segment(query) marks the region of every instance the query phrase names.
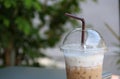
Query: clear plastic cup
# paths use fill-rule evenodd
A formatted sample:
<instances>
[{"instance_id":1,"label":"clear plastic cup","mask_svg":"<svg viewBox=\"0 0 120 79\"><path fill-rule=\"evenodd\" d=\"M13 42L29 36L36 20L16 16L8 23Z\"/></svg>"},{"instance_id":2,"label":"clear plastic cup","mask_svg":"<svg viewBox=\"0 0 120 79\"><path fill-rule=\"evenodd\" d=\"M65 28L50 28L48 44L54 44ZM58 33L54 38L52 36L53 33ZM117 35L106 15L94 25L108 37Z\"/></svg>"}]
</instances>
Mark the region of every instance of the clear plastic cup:
<instances>
[{"instance_id":1,"label":"clear plastic cup","mask_svg":"<svg viewBox=\"0 0 120 79\"><path fill-rule=\"evenodd\" d=\"M102 79L102 70L104 54L105 53L107 48L105 44L103 39L99 33L94 30L90 29L86 29L85 32L85 40L84 38L85 42L83 46L80 41L81 39L81 30L82 32L81 28L76 28L76 29L70 32L65 38L61 47L61 51L62 50L64 54L66 67L66 71L67 79Z\"/></svg>"}]
</instances>

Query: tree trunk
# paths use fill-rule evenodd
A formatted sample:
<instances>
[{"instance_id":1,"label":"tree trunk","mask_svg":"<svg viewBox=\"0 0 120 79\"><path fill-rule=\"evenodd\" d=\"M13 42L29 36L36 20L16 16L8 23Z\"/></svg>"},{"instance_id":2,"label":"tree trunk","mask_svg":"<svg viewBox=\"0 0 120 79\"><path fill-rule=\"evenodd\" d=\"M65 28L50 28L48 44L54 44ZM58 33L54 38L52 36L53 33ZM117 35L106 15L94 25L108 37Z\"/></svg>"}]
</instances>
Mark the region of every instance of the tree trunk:
<instances>
[{"instance_id":1,"label":"tree trunk","mask_svg":"<svg viewBox=\"0 0 120 79\"><path fill-rule=\"evenodd\" d=\"M4 54L4 65L6 66L10 66L11 64L11 59L10 61L11 57L11 53L9 49L7 48L6 47Z\"/></svg>"},{"instance_id":2,"label":"tree trunk","mask_svg":"<svg viewBox=\"0 0 120 79\"><path fill-rule=\"evenodd\" d=\"M12 41L8 46L7 48L4 48L4 66L11 66L11 54L13 46Z\"/></svg>"}]
</instances>

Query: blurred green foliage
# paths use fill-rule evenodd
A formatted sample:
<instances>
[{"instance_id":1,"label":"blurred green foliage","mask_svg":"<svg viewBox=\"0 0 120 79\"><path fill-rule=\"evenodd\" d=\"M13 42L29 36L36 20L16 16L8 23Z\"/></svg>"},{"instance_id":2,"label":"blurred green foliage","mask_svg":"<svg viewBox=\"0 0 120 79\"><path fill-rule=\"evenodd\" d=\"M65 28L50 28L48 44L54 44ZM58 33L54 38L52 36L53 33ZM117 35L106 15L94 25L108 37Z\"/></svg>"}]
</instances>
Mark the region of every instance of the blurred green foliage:
<instances>
[{"instance_id":1,"label":"blurred green foliage","mask_svg":"<svg viewBox=\"0 0 120 79\"><path fill-rule=\"evenodd\" d=\"M53 47L60 39L62 35L65 31L64 25L69 21L72 23L70 24L74 24L75 22L67 17L64 16L64 13L68 12L69 13L76 13L81 12L80 4L81 2L85 2L86 0L44 0L0 0L0 57L3 61L3 65L1 66L10 66L11 64L11 58L15 59L13 65L21 65L21 62L24 61L26 62L26 65L30 66L29 60L31 60L35 63L32 64L32 66L40 66L35 60L36 57L41 57L45 56L41 50L41 48L44 49L48 47ZM33 21L34 17L35 19L35 14L38 14L39 19L40 23L38 26L34 26ZM44 26L45 27L46 25L48 28L44 33L44 34L46 37L47 38L42 37L40 33L40 32ZM13 54L14 54L14 56L10 56ZM97 1L95 0L94 0L92 1ZM45 18L48 17L48 19Z\"/></svg>"}]
</instances>

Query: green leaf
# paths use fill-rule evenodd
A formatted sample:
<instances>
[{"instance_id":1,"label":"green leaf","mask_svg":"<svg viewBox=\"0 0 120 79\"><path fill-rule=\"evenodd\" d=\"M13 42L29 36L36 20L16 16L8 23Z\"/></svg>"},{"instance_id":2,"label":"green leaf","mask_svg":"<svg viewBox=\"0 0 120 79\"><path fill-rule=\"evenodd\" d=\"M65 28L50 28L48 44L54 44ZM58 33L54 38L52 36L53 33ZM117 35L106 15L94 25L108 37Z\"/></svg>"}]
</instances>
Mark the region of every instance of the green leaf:
<instances>
[{"instance_id":1,"label":"green leaf","mask_svg":"<svg viewBox=\"0 0 120 79\"><path fill-rule=\"evenodd\" d=\"M23 29L25 34L28 35L30 34L30 29L31 31L30 26L30 25L27 21L25 22L24 23L24 29Z\"/></svg>"},{"instance_id":2,"label":"green leaf","mask_svg":"<svg viewBox=\"0 0 120 79\"><path fill-rule=\"evenodd\" d=\"M28 10L29 9L32 7L33 0L22 0L24 1L24 4Z\"/></svg>"},{"instance_id":3,"label":"green leaf","mask_svg":"<svg viewBox=\"0 0 120 79\"><path fill-rule=\"evenodd\" d=\"M12 6L16 7L18 5L16 4L17 0L11 0L11 2Z\"/></svg>"},{"instance_id":4,"label":"green leaf","mask_svg":"<svg viewBox=\"0 0 120 79\"><path fill-rule=\"evenodd\" d=\"M4 5L6 8L10 8L12 4L10 0L6 0L5 2L4 0Z\"/></svg>"},{"instance_id":5,"label":"green leaf","mask_svg":"<svg viewBox=\"0 0 120 79\"><path fill-rule=\"evenodd\" d=\"M34 8L38 11L41 11L41 6L39 2L34 2L33 4Z\"/></svg>"},{"instance_id":6,"label":"green leaf","mask_svg":"<svg viewBox=\"0 0 120 79\"><path fill-rule=\"evenodd\" d=\"M29 35L31 30L29 22L23 18L19 18L21 17L17 18L15 22L18 26L18 29L22 31L27 35Z\"/></svg>"},{"instance_id":7,"label":"green leaf","mask_svg":"<svg viewBox=\"0 0 120 79\"><path fill-rule=\"evenodd\" d=\"M8 19L4 18L3 21L4 25L7 27L9 27L10 23Z\"/></svg>"}]
</instances>

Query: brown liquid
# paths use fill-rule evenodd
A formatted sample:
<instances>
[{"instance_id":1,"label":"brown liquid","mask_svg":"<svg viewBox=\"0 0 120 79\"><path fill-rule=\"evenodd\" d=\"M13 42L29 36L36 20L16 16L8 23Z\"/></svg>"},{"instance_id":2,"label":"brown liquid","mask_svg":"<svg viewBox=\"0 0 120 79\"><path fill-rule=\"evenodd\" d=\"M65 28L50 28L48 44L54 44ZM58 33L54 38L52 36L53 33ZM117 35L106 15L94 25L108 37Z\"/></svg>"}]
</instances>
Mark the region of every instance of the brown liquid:
<instances>
[{"instance_id":1,"label":"brown liquid","mask_svg":"<svg viewBox=\"0 0 120 79\"><path fill-rule=\"evenodd\" d=\"M67 65L66 69L67 79L102 79L102 66L98 66L89 68L79 67L68 67Z\"/></svg>"}]
</instances>

